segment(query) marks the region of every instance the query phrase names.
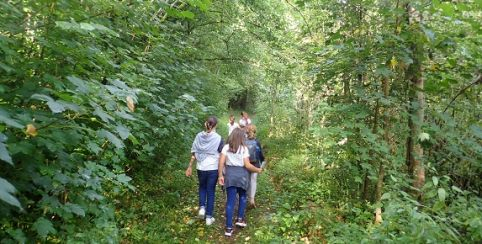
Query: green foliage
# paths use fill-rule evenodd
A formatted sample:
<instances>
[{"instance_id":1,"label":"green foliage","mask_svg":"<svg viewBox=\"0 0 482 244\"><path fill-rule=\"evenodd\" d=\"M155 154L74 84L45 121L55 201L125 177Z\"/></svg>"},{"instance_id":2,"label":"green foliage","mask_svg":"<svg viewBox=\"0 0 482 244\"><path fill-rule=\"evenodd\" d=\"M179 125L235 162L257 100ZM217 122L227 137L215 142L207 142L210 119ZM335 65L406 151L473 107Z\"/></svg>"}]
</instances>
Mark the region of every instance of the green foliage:
<instances>
[{"instance_id":1,"label":"green foliage","mask_svg":"<svg viewBox=\"0 0 482 244\"><path fill-rule=\"evenodd\" d=\"M482 136L480 118L481 20L480 1L374 1L370 0L236 1L227 0L143 1L65 0L54 1L10 0L0 4L0 242L135 242L164 241L187 242L213 239L222 228L205 229L190 218L195 202L187 191L195 182L183 179L183 162L193 138L207 115L225 113L229 102L242 97L246 99L240 108L254 113L253 118L272 165L264 182L274 188L264 190L273 209L256 219L257 226L244 241L279 242L287 240L339 243L354 242L481 242ZM423 187L414 187L412 164L416 159L425 170ZM373 224L373 212L382 210L383 222ZM224 136L225 116L221 116L220 127ZM413 85L423 80L424 87Z\"/></svg>"}]
</instances>

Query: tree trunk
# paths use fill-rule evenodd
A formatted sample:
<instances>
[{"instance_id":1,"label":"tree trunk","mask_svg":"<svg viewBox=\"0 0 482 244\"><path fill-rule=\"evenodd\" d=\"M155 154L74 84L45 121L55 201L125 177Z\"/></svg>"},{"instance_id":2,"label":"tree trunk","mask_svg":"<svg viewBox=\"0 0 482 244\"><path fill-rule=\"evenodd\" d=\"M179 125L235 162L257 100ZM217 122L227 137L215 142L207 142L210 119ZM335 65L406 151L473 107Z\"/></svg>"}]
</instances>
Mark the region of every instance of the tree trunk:
<instances>
[{"instance_id":1,"label":"tree trunk","mask_svg":"<svg viewBox=\"0 0 482 244\"><path fill-rule=\"evenodd\" d=\"M385 172L385 166L382 158L379 163L378 177L376 187L376 202L380 205L383 188L383 183ZM389 145L389 121L388 108L383 108L383 118L384 140L387 145ZM382 78L382 87L385 100L388 99L389 93L389 82L388 78ZM378 224L382 222L382 210L380 206L377 206L375 213L375 223Z\"/></svg>"},{"instance_id":2,"label":"tree trunk","mask_svg":"<svg viewBox=\"0 0 482 244\"><path fill-rule=\"evenodd\" d=\"M413 175L414 178L413 185L416 189L420 190L425 181L425 173L423 161L423 150L421 146L417 141L418 135L422 132L421 130L424 119L424 110L425 102L423 73L422 63L424 56L423 44L419 40L419 36L423 35L421 29L417 28L412 31L412 36L410 40L411 44L411 54L413 62L408 68L407 72L410 83L411 97L411 108L409 122L410 137L407 149L407 159L409 163L409 173ZM408 4L406 6L407 20L410 26L419 26L413 23L421 21L421 13L419 13ZM417 197L421 197L421 192L419 191L415 193Z\"/></svg>"}]
</instances>

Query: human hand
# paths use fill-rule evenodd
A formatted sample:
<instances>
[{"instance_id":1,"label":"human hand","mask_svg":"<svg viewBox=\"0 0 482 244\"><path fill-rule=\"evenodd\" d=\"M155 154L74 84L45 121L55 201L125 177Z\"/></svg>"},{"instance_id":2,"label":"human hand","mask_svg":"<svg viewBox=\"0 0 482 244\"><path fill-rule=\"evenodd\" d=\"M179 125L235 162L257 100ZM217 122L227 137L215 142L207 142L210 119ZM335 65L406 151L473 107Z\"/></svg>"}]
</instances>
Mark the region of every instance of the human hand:
<instances>
[{"instance_id":1,"label":"human hand","mask_svg":"<svg viewBox=\"0 0 482 244\"><path fill-rule=\"evenodd\" d=\"M192 170L191 166L188 166L188 167L185 172L185 174L188 178L189 177L192 175Z\"/></svg>"},{"instance_id":2,"label":"human hand","mask_svg":"<svg viewBox=\"0 0 482 244\"><path fill-rule=\"evenodd\" d=\"M218 184L220 185L224 185L224 177L222 176L221 175L218 179Z\"/></svg>"}]
</instances>

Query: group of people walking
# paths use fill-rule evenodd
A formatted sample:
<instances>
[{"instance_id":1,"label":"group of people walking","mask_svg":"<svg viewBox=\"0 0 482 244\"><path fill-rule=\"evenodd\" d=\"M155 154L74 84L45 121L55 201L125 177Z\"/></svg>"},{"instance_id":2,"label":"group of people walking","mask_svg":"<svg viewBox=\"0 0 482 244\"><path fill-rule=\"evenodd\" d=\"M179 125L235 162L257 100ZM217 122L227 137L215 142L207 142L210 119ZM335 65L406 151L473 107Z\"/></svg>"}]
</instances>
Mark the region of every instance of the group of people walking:
<instances>
[{"instance_id":1,"label":"group of people walking","mask_svg":"<svg viewBox=\"0 0 482 244\"><path fill-rule=\"evenodd\" d=\"M233 115L230 116L228 125L228 138L226 144L222 138L216 131L218 121L215 116L209 117L204 124L205 130L197 134L192 145L191 152L191 159L186 170L186 176L192 176L192 163L196 161L196 167L199 183L199 207L198 216L206 220L206 225L210 225L215 221L214 217L214 205L216 184L223 186L226 191L226 204L225 209L226 223L225 236L232 236L235 226L243 228L247 226L246 220L244 214L249 202L249 206L255 208L255 201L257 174L262 172L262 166L265 160L260 143L256 138L256 127L251 122L251 120L246 112L242 112L240 122L236 123ZM234 212L237 198L238 200L238 212L233 226Z\"/></svg>"}]
</instances>

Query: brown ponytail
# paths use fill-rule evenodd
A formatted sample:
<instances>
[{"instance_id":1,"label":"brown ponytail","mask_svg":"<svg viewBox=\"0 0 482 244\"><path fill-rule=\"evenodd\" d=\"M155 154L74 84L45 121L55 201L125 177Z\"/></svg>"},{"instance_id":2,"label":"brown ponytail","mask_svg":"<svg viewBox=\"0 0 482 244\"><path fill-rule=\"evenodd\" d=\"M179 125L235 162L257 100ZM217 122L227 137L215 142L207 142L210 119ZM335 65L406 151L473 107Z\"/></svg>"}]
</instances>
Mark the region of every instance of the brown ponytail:
<instances>
[{"instance_id":1,"label":"brown ponytail","mask_svg":"<svg viewBox=\"0 0 482 244\"><path fill-rule=\"evenodd\" d=\"M217 123L217 118L214 116L210 116L206 121L204 125L205 125L206 130L209 132L211 131L216 127Z\"/></svg>"}]
</instances>

